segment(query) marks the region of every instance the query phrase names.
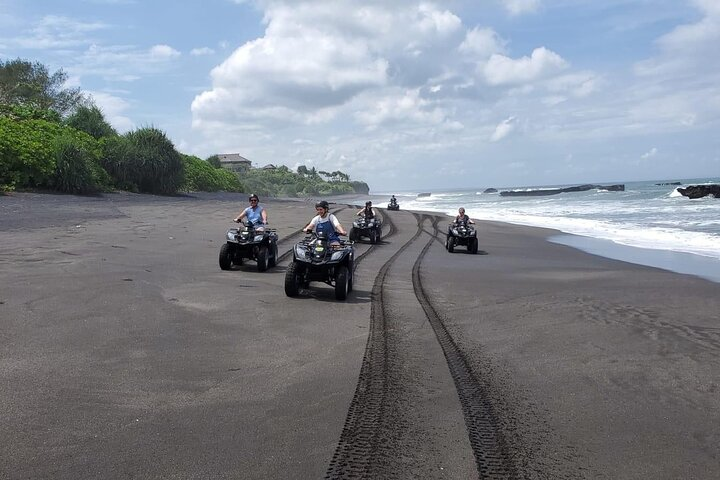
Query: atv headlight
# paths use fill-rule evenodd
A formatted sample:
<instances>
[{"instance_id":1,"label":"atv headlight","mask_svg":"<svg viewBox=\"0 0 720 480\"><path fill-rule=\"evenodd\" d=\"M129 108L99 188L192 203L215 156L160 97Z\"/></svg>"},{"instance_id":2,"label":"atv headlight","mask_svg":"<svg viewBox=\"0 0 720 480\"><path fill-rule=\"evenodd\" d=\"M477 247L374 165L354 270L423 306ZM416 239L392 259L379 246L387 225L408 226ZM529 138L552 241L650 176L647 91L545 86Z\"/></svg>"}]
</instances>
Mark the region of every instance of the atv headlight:
<instances>
[{"instance_id":1,"label":"atv headlight","mask_svg":"<svg viewBox=\"0 0 720 480\"><path fill-rule=\"evenodd\" d=\"M303 245L299 244L295 246L295 254L296 258L299 258L304 259L306 256L306 251Z\"/></svg>"},{"instance_id":2,"label":"atv headlight","mask_svg":"<svg viewBox=\"0 0 720 480\"><path fill-rule=\"evenodd\" d=\"M236 240L236 233L233 231L228 231L226 235L227 240L234 241Z\"/></svg>"},{"instance_id":3,"label":"atv headlight","mask_svg":"<svg viewBox=\"0 0 720 480\"><path fill-rule=\"evenodd\" d=\"M255 235L254 240L252 241L257 242L261 242L263 240L263 236L262 234L260 235Z\"/></svg>"},{"instance_id":4,"label":"atv headlight","mask_svg":"<svg viewBox=\"0 0 720 480\"><path fill-rule=\"evenodd\" d=\"M452 229L452 231L455 236L459 236L459 233L457 228L453 228L455 229Z\"/></svg>"},{"instance_id":5,"label":"atv headlight","mask_svg":"<svg viewBox=\"0 0 720 480\"><path fill-rule=\"evenodd\" d=\"M342 258L344 251L342 250L334 252L333 252L331 256L331 261L336 261Z\"/></svg>"}]
</instances>

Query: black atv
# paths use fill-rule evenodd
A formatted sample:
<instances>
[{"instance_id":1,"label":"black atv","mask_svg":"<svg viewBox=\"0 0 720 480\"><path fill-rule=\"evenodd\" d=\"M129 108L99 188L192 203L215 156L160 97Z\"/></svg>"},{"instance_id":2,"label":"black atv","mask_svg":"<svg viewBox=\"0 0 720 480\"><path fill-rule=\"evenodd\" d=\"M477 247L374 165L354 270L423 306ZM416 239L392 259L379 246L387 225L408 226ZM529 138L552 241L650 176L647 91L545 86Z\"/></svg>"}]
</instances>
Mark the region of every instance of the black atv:
<instances>
[{"instance_id":1,"label":"black atv","mask_svg":"<svg viewBox=\"0 0 720 480\"><path fill-rule=\"evenodd\" d=\"M453 253L456 246L465 246L467 249L467 253L476 254L478 250L478 242L475 228L469 224L461 222L460 223L453 222L449 226L446 242L446 248L448 252Z\"/></svg>"},{"instance_id":2,"label":"black atv","mask_svg":"<svg viewBox=\"0 0 720 480\"><path fill-rule=\"evenodd\" d=\"M349 233L349 239L352 241L358 241L363 237L368 238L372 244L374 244L380 241L381 235L382 222L376 218L371 218L361 217L353 222L353 225Z\"/></svg>"},{"instance_id":3,"label":"black atv","mask_svg":"<svg viewBox=\"0 0 720 480\"><path fill-rule=\"evenodd\" d=\"M391 199L389 203L388 202L387 210L398 211L400 207L396 200L392 199Z\"/></svg>"},{"instance_id":4,"label":"black atv","mask_svg":"<svg viewBox=\"0 0 720 480\"><path fill-rule=\"evenodd\" d=\"M226 243L222 245L219 255L219 265L222 270L230 270L233 264L239 266L243 264L244 259L249 259L257 262L257 271L263 272L277 264L278 250L277 244L278 236L275 229L263 228L254 225L250 222L245 223L241 222L243 227L228 229L226 236Z\"/></svg>"},{"instance_id":5,"label":"black atv","mask_svg":"<svg viewBox=\"0 0 720 480\"><path fill-rule=\"evenodd\" d=\"M336 300L345 300L353 285L354 249L352 242L342 242L337 246L329 245L326 234L312 233L293 247L293 260L287 268L284 285L286 295L290 297L297 296L301 287L308 287L311 281L322 282L334 287Z\"/></svg>"}]
</instances>

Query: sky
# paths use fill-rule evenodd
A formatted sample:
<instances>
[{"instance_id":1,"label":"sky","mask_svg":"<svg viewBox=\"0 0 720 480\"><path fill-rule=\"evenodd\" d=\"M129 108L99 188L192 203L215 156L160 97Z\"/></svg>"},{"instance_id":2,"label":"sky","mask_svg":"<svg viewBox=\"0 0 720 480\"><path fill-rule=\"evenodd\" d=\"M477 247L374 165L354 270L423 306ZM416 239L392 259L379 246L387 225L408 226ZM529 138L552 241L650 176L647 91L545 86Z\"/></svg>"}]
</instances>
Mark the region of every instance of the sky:
<instances>
[{"instance_id":1,"label":"sky","mask_svg":"<svg viewBox=\"0 0 720 480\"><path fill-rule=\"evenodd\" d=\"M215 153L238 153L260 167L269 164L342 172L369 184L372 192L528 186L720 177L720 0L451 0L441 1L257 0L0 0L0 60L22 59L41 62L53 72L62 69L68 76L67 84L91 95L110 123L121 133L151 125L164 131L180 152L206 158Z\"/></svg>"}]
</instances>

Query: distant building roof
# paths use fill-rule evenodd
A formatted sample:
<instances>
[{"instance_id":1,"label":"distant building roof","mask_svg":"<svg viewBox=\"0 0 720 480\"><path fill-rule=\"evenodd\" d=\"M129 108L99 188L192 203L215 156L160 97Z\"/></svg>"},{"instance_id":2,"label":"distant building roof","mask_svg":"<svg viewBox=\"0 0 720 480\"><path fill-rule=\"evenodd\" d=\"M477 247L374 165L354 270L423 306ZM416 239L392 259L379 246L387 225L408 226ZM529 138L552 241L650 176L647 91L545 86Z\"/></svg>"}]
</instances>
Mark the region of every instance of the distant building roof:
<instances>
[{"instance_id":1,"label":"distant building roof","mask_svg":"<svg viewBox=\"0 0 720 480\"><path fill-rule=\"evenodd\" d=\"M250 166L252 162L249 160L236 153L230 154L218 154L218 156L220 163L238 164L238 163L242 164L246 164Z\"/></svg>"},{"instance_id":2,"label":"distant building roof","mask_svg":"<svg viewBox=\"0 0 720 480\"><path fill-rule=\"evenodd\" d=\"M273 170L277 168L275 165L271 164L268 164L264 166L261 168L264 170Z\"/></svg>"}]
</instances>

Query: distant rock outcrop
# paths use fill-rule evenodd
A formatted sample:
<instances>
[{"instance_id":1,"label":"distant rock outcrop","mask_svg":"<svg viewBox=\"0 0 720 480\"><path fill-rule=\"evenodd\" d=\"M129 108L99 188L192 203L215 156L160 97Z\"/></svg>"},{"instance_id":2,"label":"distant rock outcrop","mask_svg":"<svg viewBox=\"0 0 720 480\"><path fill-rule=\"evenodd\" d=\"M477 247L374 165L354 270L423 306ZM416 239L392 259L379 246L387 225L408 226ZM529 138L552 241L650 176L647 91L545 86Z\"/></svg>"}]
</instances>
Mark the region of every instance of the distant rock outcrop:
<instances>
[{"instance_id":1,"label":"distant rock outcrop","mask_svg":"<svg viewBox=\"0 0 720 480\"><path fill-rule=\"evenodd\" d=\"M665 183L657 183L654 185L661 186L678 185L682 185L682 183L680 182L669 182Z\"/></svg>"},{"instance_id":2,"label":"distant rock outcrop","mask_svg":"<svg viewBox=\"0 0 720 480\"><path fill-rule=\"evenodd\" d=\"M366 182L358 181L351 181L349 182L355 193L365 195L369 194L369 187L367 183Z\"/></svg>"},{"instance_id":3,"label":"distant rock outcrop","mask_svg":"<svg viewBox=\"0 0 720 480\"><path fill-rule=\"evenodd\" d=\"M485 193L497 193L498 191L497 189L493 188L487 188L482 192Z\"/></svg>"},{"instance_id":4,"label":"distant rock outcrop","mask_svg":"<svg viewBox=\"0 0 720 480\"><path fill-rule=\"evenodd\" d=\"M431 193L429 192L422 192L424 193L419 193L417 196L417 198L427 197L431 196Z\"/></svg>"},{"instance_id":5,"label":"distant rock outcrop","mask_svg":"<svg viewBox=\"0 0 720 480\"><path fill-rule=\"evenodd\" d=\"M691 199L700 198L710 195L714 196L716 198L720 198L720 184L709 184L707 185L690 185L684 188L678 188L677 191L683 195Z\"/></svg>"},{"instance_id":6,"label":"distant rock outcrop","mask_svg":"<svg viewBox=\"0 0 720 480\"><path fill-rule=\"evenodd\" d=\"M610 185L606 186L589 184L564 188L550 189L519 190L505 191L501 191L500 196L542 196L573 192L585 191L593 189L611 191L624 191L626 187L622 184Z\"/></svg>"}]
</instances>

